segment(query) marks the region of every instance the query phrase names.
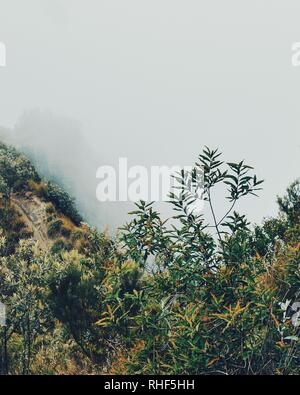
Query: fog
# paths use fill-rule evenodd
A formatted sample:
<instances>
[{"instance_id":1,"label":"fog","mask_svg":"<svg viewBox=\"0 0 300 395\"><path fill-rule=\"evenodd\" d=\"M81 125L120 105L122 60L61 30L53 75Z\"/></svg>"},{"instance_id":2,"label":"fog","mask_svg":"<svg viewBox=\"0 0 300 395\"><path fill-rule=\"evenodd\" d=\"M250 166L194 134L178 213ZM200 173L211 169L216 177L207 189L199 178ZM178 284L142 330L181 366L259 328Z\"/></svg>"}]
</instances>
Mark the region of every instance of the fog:
<instances>
[{"instance_id":1,"label":"fog","mask_svg":"<svg viewBox=\"0 0 300 395\"><path fill-rule=\"evenodd\" d=\"M266 180L259 199L252 198L242 203L239 209L244 210L252 221L260 222L262 218L276 213L276 194L282 194L289 183L299 176L300 124L299 108L300 90L300 68L291 66L292 44L300 40L300 4L298 0L226 0L151 0L0 0L0 41L5 44L7 51L7 66L0 68L0 123L3 135L31 154L42 174L63 184L75 197L87 221L100 227L108 225L112 230L126 220L126 213L131 207L131 203L101 203L96 200L96 170L98 166L117 163L119 157L127 157L130 165L156 165L191 164L204 146L219 147L228 161L244 159L254 166L259 177ZM216 197L219 214L224 211L223 199ZM166 214L164 205L159 206Z\"/></svg>"}]
</instances>

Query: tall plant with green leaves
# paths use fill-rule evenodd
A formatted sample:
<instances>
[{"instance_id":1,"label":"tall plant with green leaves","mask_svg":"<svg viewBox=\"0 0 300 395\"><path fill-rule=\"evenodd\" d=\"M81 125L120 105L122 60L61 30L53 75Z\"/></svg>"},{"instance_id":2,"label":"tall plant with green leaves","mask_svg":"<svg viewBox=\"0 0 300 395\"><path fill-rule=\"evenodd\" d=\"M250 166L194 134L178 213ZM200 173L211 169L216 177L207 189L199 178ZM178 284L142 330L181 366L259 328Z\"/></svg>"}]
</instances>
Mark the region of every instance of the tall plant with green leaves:
<instances>
[{"instance_id":1,"label":"tall plant with green leaves","mask_svg":"<svg viewBox=\"0 0 300 395\"><path fill-rule=\"evenodd\" d=\"M145 264L150 256L157 258L157 262L165 268L176 265L179 261L204 266L208 268L216 268L221 262L234 263L237 259L233 252L233 242L247 232L249 224L245 215L238 214L234 209L241 198L251 195L256 196L264 180L259 180L256 175L252 173L253 168L242 161L237 163L224 163L221 159L221 153L217 150L211 150L206 147L200 155L191 172L191 179L195 182L200 179L199 174L203 174L203 191L201 198L207 203L212 219L210 223L206 218L203 211L189 209L201 204L198 196L194 196L189 192L190 185L185 184L188 178L185 169L176 177L182 193L171 192L170 201L177 214L167 221L163 220L153 207L153 203L137 202L137 210L131 213L135 217L123 229L122 241L127 248L127 253L130 257L139 261L141 265ZM221 183L225 189L228 206L221 218L217 218L216 209L214 202L214 192ZM168 226L168 221L172 223Z\"/></svg>"}]
</instances>

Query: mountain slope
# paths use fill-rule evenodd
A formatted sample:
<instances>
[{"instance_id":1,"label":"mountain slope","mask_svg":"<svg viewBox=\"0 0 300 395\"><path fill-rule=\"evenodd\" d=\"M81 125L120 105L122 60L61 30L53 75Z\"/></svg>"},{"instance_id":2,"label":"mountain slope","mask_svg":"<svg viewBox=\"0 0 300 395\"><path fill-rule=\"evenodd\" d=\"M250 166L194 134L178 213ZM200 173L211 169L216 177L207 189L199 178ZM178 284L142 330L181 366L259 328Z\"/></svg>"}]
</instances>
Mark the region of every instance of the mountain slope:
<instances>
[{"instance_id":1,"label":"mountain slope","mask_svg":"<svg viewBox=\"0 0 300 395\"><path fill-rule=\"evenodd\" d=\"M11 201L14 207L21 213L23 222L33 233L33 238L38 241L39 245L43 250L47 250L53 243L49 238L47 234L47 221L46 204L38 199L36 196L27 193L25 196L18 194L13 195Z\"/></svg>"},{"instance_id":2,"label":"mountain slope","mask_svg":"<svg viewBox=\"0 0 300 395\"><path fill-rule=\"evenodd\" d=\"M4 235L9 239L11 252L16 247L20 239L25 238L32 238L36 240L42 250L54 249L55 253L61 250L70 250L74 248L81 250L84 246L86 241L85 236L86 225L82 225L82 219L77 210L73 199L59 186L51 182L46 183L41 180L37 172L28 159L13 148L0 143L0 226Z\"/></svg>"}]
</instances>

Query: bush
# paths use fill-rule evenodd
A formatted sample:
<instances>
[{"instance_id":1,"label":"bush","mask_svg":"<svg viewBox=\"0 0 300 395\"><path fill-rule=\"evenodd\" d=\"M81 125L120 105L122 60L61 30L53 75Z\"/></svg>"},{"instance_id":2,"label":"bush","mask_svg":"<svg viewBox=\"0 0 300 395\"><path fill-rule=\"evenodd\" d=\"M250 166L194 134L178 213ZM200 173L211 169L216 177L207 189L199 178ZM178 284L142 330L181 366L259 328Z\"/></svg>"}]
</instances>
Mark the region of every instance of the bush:
<instances>
[{"instance_id":1,"label":"bush","mask_svg":"<svg viewBox=\"0 0 300 395\"><path fill-rule=\"evenodd\" d=\"M49 215L48 217L47 215L47 222L49 223L55 220L56 218L56 216Z\"/></svg>"},{"instance_id":2,"label":"bush","mask_svg":"<svg viewBox=\"0 0 300 395\"><path fill-rule=\"evenodd\" d=\"M69 249L69 247L65 242L63 239L58 239L54 244L51 249L51 253L54 254L56 254Z\"/></svg>"},{"instance_id":3,"label":"bush","mask_svg":"<svg viewBox=\"0 0 300 395\"><path fill-rule=\"evenodd\" d=\"M195 166L195 172L204 169L203 190L210 216L197 210L200 198L184 185L187 178L183 171L179 176L182 187L181 196L171 194L170 201L174 210L170 226L154 208L153 203L139 202L129 222L115 239L88 227L76 228L66 217L56 218L50 225L50 233L63 234L72 233L71 238L57 240L50 251L41 251L33 241L20 240L23 231L19 218L11 207L0 208L0 300L10 307L6 331L0 327L0 355L5 356L5 363L0 364L0 373L19 374L40 374L102 372L107 371L111 374L220 374L225 375L298 374L300 367L300 344L299 329L293 320L298 317L293 303L299 301L300 271L299 187L294 185L280 203L280 217L265 220L261 226L251 226L244 215L235 211L240 199L256 194L262 182L253 173L252 168L243 162L224 164L218 151L205 148ZM223 215L217 216L212 197L213 193L221 191L223 186L227 202Z\"/></svg>"},{"instance_id":4,"label":"bush","mask_svg":"<svg viewBox=\"0 0 300 395\"><path fill-rule=\"evenodd\" d=\"M140 289L129 290L121 302L119 297L110 306L111 314L103 315L100 324L120 333L126 328L130 328L128 332L123 332L123 343L127 345L125 351L117 355L113 365L114 371L133 374L296 374L299 370L299 344L298 331L283 314L290 307L282 308L281 301L297 301L299 286L300 244L293 247L281 244L282 248L266 248L275 236L276 230L281 231L281 223L267 223L263 229L252 231L245 216L232 211L239 198L255 194L261 183L255 175L250 175L251 168L243 163L229 163L226 170L218 152L205 149L196 166L204 167L204 197L208 203L214 223L209 224L202 215L190 210L197 202L197 198L183 193L179 198L172 193L171 201L177 214L172 219L173 227L167 228L166 223L153 208L153 204L138 203L133 219L124 228L121 236L126 259L134 259L144 271L149 265L156 269L151 276L144 276ZM217 219L211 197L214 187L222 185L226 188L229 207L221 219ZM269 251L264 258L258 252L258 240L260 251ZM186 178L182 173L182 186ZM122 306L126 310L120 317Z\"/></svg>"},{"instance_id":5,"label":"bush","mask_svg":"<svg viewBox=\"0 0 300 395\"><path fill-rule=\"evenodd\" d=\"M65 227L62 227L61 230L61 235L67 238L69 238L71 234L71 230Z\"/></svg>"},{"instance_id":6,"label":"bush","mask_svg":"<svg viewBox=\"0 0 300 395\"><path fill-rule=\"evenodd\" d=\"M55 214L55 209L52 203L48 203L46 206L46 213L49 214Z\"/></svg>"},{"instance_id":7,"label":"bush","mask_svg":"<svg viewBox=\"0 0 300 395\"><path fill-rule=\"evenodd\" d=\"M0 143L0 193L4 194L5 199L6 203L10 204L11 193L19 191L28 188L28 185L31 180L38 181L39 178L34 168L28 159L23 155L18 152L13 148Z\"/></svg>"},{"instance_id":8,"label":"bush","mask_svg":"<svg viewBox=\"0 0 300 395\"><path fill-rule=\"evenodd\" d=\"M61 233L61 230L63 223L61 220L58 219L53 222L50 223L48 227L48 233L49 237L53 237Z\"/></svg>"},{"instance_id":9,"label":"bush","mask_svg":"<svg viewBox=\"0 0 300 395\"><path fill-rule=\"evenodd\" d=\"M82 218L78 212L75 206L74 200L61 188L57 185L49 182L46 189L45 194L46 199L50 200L59 211L63 214L70 218L74 223L74 224L78 225L82 222Z\"/></svg>"}]
</instances>

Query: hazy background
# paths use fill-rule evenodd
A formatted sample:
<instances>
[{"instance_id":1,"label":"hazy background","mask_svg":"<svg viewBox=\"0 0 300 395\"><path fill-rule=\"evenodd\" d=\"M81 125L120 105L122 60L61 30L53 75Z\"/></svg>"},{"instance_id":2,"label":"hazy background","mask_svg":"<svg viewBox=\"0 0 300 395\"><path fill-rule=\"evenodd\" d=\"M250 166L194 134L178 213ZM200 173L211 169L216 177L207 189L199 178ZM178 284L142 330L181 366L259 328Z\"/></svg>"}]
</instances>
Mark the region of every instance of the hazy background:
<instances>
[{"instance_id":1,"label":"hazy background","mask_svg":"<svg viewBox=\"0 0 300 395\"><path fill-rule=\"evenodd\" d=\"M221 148L227 161L245 159L256 168L258 175L267 180L260 198L243 204L251 220L257 221L276 212L276 195L283 193L287 185L300 175L300 110L300 69L291 65L291 44L300 40L300 0L206 0L0 0L0 40L7 46L7 68L0 68L0 123L19 144L32 152L44 174L58 179L77 197L80 209L84 211L89 222L102 226L108 223L112 229L126 219L127 204L101 204L96 201L96 168L103 164L115 164L120 156L127 157L131 165L191 164L204 145ZM224 210L222 198L216 198L220 212Z\"/></svg>"}]
</instances>

